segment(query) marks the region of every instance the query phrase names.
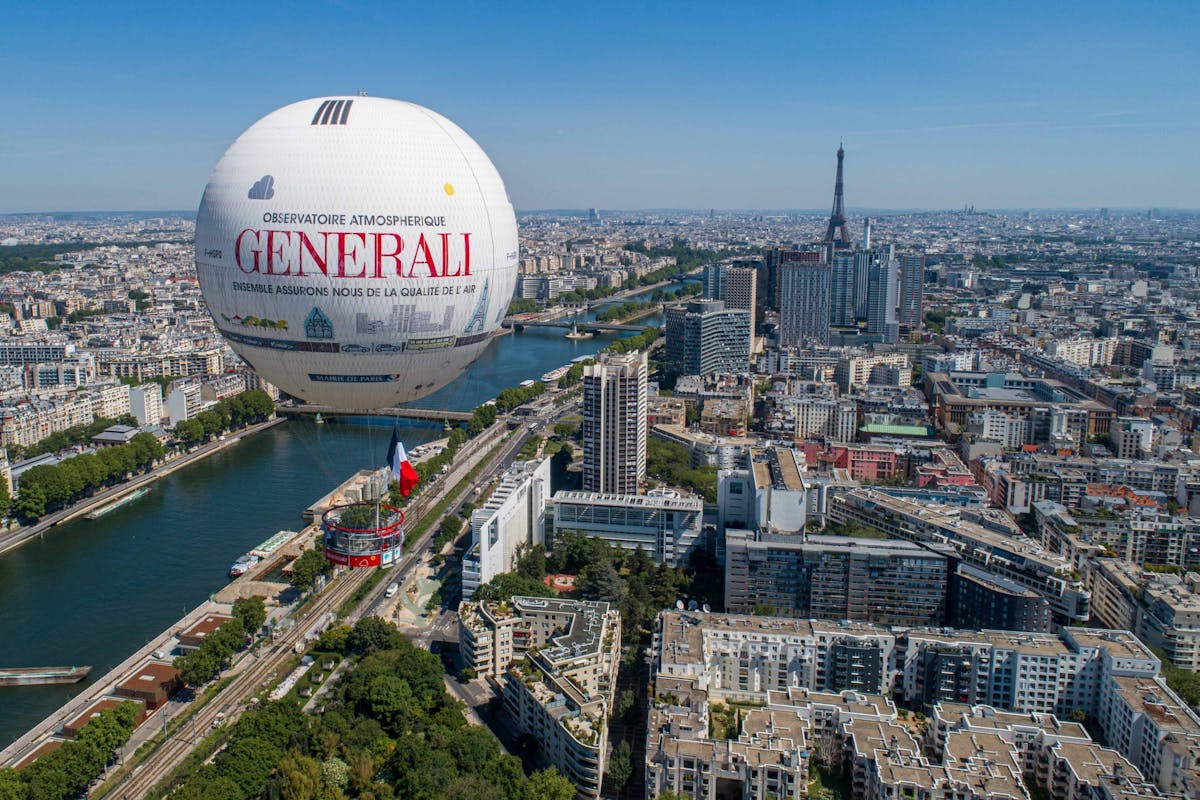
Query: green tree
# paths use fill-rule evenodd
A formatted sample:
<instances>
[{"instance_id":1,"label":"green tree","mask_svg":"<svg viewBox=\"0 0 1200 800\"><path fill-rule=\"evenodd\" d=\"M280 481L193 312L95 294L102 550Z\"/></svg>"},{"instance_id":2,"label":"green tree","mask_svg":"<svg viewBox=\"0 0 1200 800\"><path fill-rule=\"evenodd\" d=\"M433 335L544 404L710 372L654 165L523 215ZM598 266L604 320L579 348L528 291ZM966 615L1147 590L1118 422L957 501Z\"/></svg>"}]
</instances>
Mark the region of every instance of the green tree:
<instances>
[{"instance_id":1,"label":"green tree","mask_svg":"<svg viewBox=\"0 0 1200 800\"><path fill-rule=\"evenodd\" d=\"M0 800L28 800L28 785L21 779L21 775L16 770L9 768L0 768Z\"/></svg>"},{"instance_id":2,"label":"green tree","mask_svg":"<svg viewBox=\"0 0 1200 800\"><path fill-rule=\"evenodd\" d=\"M634 715L637 709L637 705L636 694L630 689L624 689L618 697L617 710L618 715L627 719Z\"/></svg>"},{"instance_id":3,"label":"green tree","mask_svg":"<svg viewBox=\"0 0 1200 800\"><path fill-rule=\"evenodd\" d=\"M546 586L538 579L531 578L515 573L501 573L479 587L472 596L472 601L482 603L503 601L517 595L539 597L555 597L555 592Z\"/></svg>"},{"instance_id":4,"label":"green tree","mask_svg":"<svg viewBox=\"0 0 1200 800\"><path fill-rule=\"evenodd\" d=\"M539 543L531 546L521 543L517 548L515 555L515 572L525 578L540 581L547 575L547 559L545 545Z\"/></svg>"},{"instance_id":5,"label":"green tree","mask_svg":"<svg viewBox=\"0 0 1200 800\"><path fill-rule=\"evenodd\" d=\"M534 772L529 776L524 796L526 800L571 800L575 795L575 788L572 782L552 767Z\"/></svg>"},{"instance_id":6,"label":"green tree","mask_svg":"<svg viewBox=\"0 0 1200 800\"><path fill-rule=\"evenodd\" d=\"M352 631L350 626L342 624L328 628L321 633L317 643L317 649L328 652L336 652L341 653L346 652L348 638Z\"/></svg>"},{"instance_id":7,"label":"green tree","mask_svg":"<svg viewBox=\"0 0 1200 800\"><path fill-rule=\"evenodd\" d=\"M303 551L298 558L293 561L291 566L292 572L291 584L296 588L305 591L311 588L314 581L318 575L328 574L332 568L319 549L314 548Z\"/></svg>"},{"instance_id":8,"label":"green tree","mask_svg":"<svg viewBox=\"0 0 1200 800\"><path fill-rule=\"evenodd\" d=\"M186 446L192 446L199 443L204 440L205 432L203 425L197 419L187 419L179 422L175 425L174 432L176 437Z\"/></svg>"},{"instance_id":9,"label":"green tree","mask_svg":"<svg viewBox=\"0 0 1200 800\"><path fill-rule=\"evenodd\" d=\"M608 774L613 785L618 791L622 790L633 774L632 753L632 748L626 740L621 740L613 749L609 763Z\"/></svg>"},{"instance_id":10,"label":"green tree","mask_svg":"<svg viewBox=\"0 0 1200 800\"><path fill-rule=\"evenodd\" d=\"M278 782L281 800L310 800L316 796L321 780L321 770L319 762L294 750L289 750L278 765Z\"/></svg>"},{"instance_id":11,"label":"green tree","mask_svg":"<svg viewBox=\"0 0 1200 800\"><path fill-rule=\"evenodd\" d=\"M259 596L236 601L232 608L232 615L241 622L244 630L248 633L253 634L260 630L266 619L267 615L263 599Z\"/></svg>"},{"instance_id":12,"label":"green tree","mask_svg":"<svg viewBox=\"0 0 1200 800\"><path fill-rule=\"evenodd\" d=\"M441 532L441 536L446 542L455 539L460 535L463 527L463 522L462 518L455 514L449 514L442 518L440 528Z\"/></svg>"},{"instance_id":13,"label":"green tree","mask_svg":"<svg viewBox=\"0 0 1200 800\"><path fill-rule=\"evenodd\" d=\"M213 410L205 410L198 413L195 417L195 421L201 425L206 439L214 436L221 432L223 428L221 417Z\"/></svg>"},{"instance_id":14,"label":"green tree","mask_svg":"<svg viewBox=\"0 0 1200 800\"><path fill-rule=\"evenodd\" d=\"M28 487L22 487L15 504L15 510L18 517L28 521L35 521L46 513L46 506L47 500L45 491L40 485L32 485Z\"/></svg>"},{"instance_id":15,"label":"green tree","mask_svg":"<svg viewBox=\"0 0 1200 800\"><path fill-rule=\"evenodd\" d=\"M626 582L618 574L611 561L606 560L587 566L581 574L580 593L584 598L618 604L624 599L628 589Z\"/></svg>"},{"instance_id":16,"label":"green tree","mask_svg":"<svg viewBox=\"0 0 1200 800\"><path fill-rule=\"evenodd\" d=\"M368 616L360 620L354 627L347 640L347 647L350 652L360 654L368 654L378 651L395 649L400 646L400 642L405 640L396 627L376 616Z\"/></svg>"}]
</instances>

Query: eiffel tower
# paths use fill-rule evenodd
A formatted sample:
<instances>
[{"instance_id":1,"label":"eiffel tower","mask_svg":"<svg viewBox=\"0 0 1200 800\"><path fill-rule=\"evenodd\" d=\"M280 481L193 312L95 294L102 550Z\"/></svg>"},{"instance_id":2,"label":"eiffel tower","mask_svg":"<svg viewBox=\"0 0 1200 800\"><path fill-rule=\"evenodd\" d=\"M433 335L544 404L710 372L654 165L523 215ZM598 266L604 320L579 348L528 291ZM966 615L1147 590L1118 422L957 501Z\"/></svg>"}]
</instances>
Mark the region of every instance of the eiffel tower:
<instances>
[{"instance_id":1,"label":"eiffel tower","mask_svg":"<svg viewBox=\"0 0 1200 800\"><path fill-rule=\"evenodd\" d=\"M852 240L848 228L844 211L843 178L843 168L844 150L840 142L837 154L837 167L833 207L823 241L825 245L832 244L835 249L845 249L852 247Z\"/></svg>"},{"instance_id":2,"label":"eiffel tower","mask_svg":"<svg viewBox=\"0 0 1200 800\"><path fill-rule=\"evenodd\" d=\"M485 279L480 296L474 309L466 325L463 330L464 334L472 333L481 330L486 322L486 314L489 297L489 279Z\"/></svg>"}]
</instances>

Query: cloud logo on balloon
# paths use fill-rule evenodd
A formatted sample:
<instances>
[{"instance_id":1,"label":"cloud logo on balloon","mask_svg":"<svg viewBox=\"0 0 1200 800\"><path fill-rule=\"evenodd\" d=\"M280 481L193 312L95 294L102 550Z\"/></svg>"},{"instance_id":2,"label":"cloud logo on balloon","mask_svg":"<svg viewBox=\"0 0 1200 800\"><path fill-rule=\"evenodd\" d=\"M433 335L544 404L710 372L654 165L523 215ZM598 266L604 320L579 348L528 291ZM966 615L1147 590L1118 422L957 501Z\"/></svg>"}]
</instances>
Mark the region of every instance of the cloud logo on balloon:
<instances>
[{"instance_id":1,"label":"cloud logo on balloon","mask_svg":"<svg viewBox=\"0 0 1200 800\"><path fill-rule=\"evenodd\" d=\"M268 174L261 178L252 185L248 192L248 198L252 200L262 200L271 199L274 194L274 177Z\"/></svg>"}]
</instances>

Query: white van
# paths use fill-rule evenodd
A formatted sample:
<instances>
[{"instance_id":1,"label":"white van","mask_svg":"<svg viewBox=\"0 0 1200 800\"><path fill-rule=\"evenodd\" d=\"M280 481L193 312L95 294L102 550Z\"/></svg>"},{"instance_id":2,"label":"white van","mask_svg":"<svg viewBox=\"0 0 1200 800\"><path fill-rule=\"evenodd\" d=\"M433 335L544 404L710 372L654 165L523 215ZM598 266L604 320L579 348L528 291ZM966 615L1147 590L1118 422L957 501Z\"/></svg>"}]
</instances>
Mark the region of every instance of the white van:
<instances>
[{"instance_id":1,"label":"white van","mask_svg":"<svg viewBox=\"0 0 1200 800\"><path fill-rule=\"evenodd\" d=\"M399 584L395 582L390 584L387 588L385 592L385 597L390 598L394 597L398 593L399 589Z\"/></svg>"}]
</instances>

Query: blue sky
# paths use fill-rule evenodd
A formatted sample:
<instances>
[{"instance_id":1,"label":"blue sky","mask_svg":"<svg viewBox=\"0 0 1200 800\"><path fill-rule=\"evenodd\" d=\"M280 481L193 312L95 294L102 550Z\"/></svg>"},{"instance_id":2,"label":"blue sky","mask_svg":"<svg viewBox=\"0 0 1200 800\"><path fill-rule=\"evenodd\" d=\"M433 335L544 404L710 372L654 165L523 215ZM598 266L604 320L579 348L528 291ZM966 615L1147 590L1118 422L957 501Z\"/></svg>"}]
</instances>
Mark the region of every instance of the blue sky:
<instances>
[{"instance_id":1,"label":"blue sky","mask_svg":"<svg viewBox=\"0 0 1200 800\"><path fill-rule=\"evenodd\" d=\"M332 2L318 3L67 3L48 1L8 6L0 51L0 211L195 209L212 165L243 128L280 105L307 97L364 91L419 102L447 115L475 137L498 165L517 208L825 208L831 197L835 151L840 137L847 148L847 205L872 208L1017 207L1200 207L1200 2L936 3L574 3Z\"/></svg>"}]
</instances>

